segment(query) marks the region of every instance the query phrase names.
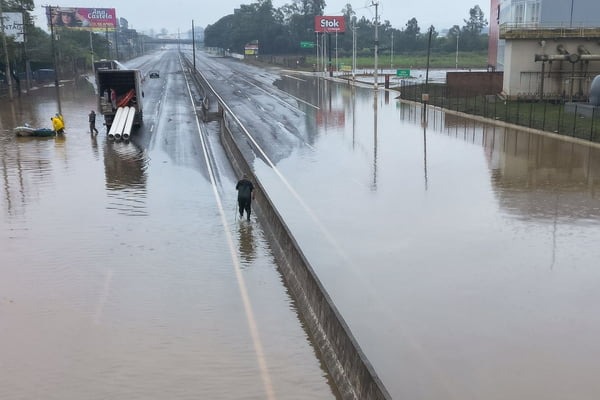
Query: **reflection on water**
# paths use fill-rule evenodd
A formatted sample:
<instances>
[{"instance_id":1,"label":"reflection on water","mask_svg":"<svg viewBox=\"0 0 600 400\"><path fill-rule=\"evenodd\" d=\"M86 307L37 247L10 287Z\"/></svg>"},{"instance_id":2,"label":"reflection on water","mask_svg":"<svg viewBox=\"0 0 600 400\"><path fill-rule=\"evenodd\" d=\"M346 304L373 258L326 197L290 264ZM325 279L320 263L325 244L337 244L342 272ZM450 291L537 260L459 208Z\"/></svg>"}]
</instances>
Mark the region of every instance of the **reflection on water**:
<instances>
[{"instance_id":1,"label":"reflection on water","mask_svg":"<svg viewBox=\"0 0 600 400\"><path fill-rule=\"evenodd\" d=\"M242 260L243 264L250 264L255 258L256 253L255 244L255 239L253 233L253 226L251 222L240 220L239 223L238 232L239 250Z\"/></svg>"},{"instance_id":2,"label":"reflection on water","mask_svg":"<svg viewBox=\"0 0 600 400\"><path fill-rule=\"evenodd\" d=\"M334 85L329 90L333 109L346 107L348 119L344 127L321 126L316 134L312 154L297 152L277 165L319 222L309 218L268 170L257 170L267 190L393 398L464 399L541 398L557 400L593 398L600 388L592 373L599 367L594 351L600 326L593 305L600 301L595 285L600 277L597 267L600 254L598 179L600 172L599 148L490 125L429 108L424 119L421 105L402 102L373 102L373 90ZM578 382L577 388L563 386L564 381Z\"/></svg>"},{"instance_id":3,"label":"reflection on water","mask_svg":"<svg viewBox=\"0 0 600 400\"><path fill-rule=\"evenodd\" d=\"M2 180L1 190L2 194L1 199L5 204L3 208L10 216L22 214L25 207L30 203L34 201L53 185L53 160L58 149L55 138L17 138L10 132L3 133L0 139L0 164Z\"/></svg>"},{"instance_id":4,"label":"reflection on water","mask_svg":"<svg viewBox=\"0 0 600 400\"><path fill-rule=\"evenodd\" d=\"M377 189L377 155L378 133L378 92L374 90L373 99L373 170L372 177L373 175L371 186L371 190L376 191Z\"/></svg>"},{"instance_id":5,"label":"reflection on water","mask_svg":"<svg viewBox=\"0 0 600 400\"><path fill-rule=\"evenodd\" d=\"M146 215L146 188L147 174L146 176L147 162L146 153L132 142L128 141L115 141L106 139L104 142L104 160L106 180L106 186L108 190L108 195L111 199L109 207L117 210L128 215Z\"/></svg>"},{"instance_id":6,"label":"reflection on water","mask_svg":"<svg viewBox=\"0 0 600 400\"><path fill-rule=\"evenodd\" d=\"M487 128L484 132L484 144L493 184L502 207L512 214L526 218L553 219L558 216L573 219L587 219L594 220L600 216L600 205L597 193L600 188L600 182L596 177L600 168L600 149L569 142L560 141L542 136L530 135L517 131L496 132L493 128Z\"/></svg>"},{"instance_id":7,"label":"reflection on water","mask_svg":"<svg viewBox=\"0 0 600 400\"><path fill-rule=\"evenodd\" d=\"M136 146L137 142L108 142L105 135L89 136L87 113L95 107L95 97L65 90L62 104L68 133L60 138L16 138L11 128L24 122L40 125L57 111L52 87L50 96L23 97L21 107L0 103L0 255L0 399L174 399L195 398L218 399L266 398L259 368L232 261L235 250L240 249L240 259L253 265L242 272L253 314L253 322L259 327L266 365L277 399L335 399L296 314L290 311L290 300L273 263L273 258L258 225L241 226L238 242L224 240L223 223L209 182L194 168L174 162L155 162L158 157L179 160L198 144L197 135L180 135L181 147ZM224 185L232 186L228 172L223 173ZM149 144L152 132L148 128L145 139ZM156 156L151 169L149 154ZM226 158L215 158L225 166Z\"/></svg>"},{"instance_id":8,"label":"reflection on water","mask_svg":"<svg viewBox=\"0 0 600 400\"><path fill-rule=\"evenodd\" d=\"M600 216L600 208L597 195L600 183L596 177L600 174L600 148L535 134L483 124L447 115L444 121L451 121L445 131L448 135L482 147L490 172L490 178L500 205L508 214L527 219L553 219L563 216L573 219L593 219Z\"/></svg>"}]
</instances>

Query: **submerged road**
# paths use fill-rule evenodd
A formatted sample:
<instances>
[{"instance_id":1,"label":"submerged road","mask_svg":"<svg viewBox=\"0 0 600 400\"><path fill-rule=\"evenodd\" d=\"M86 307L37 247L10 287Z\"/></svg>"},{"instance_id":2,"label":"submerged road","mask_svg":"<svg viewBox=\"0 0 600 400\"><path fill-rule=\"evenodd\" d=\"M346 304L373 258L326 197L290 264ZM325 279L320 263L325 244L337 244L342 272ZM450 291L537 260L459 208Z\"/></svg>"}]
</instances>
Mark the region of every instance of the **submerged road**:
<instances>
[{"instance_id":1,"label":"submerged road","mask_svg":"<svg viewBox=\"0 0 600 400\"><path fill-rule=\"evenodd\" d=\"M258 68L231 58L214 58L200 52L195 63L251 134L246 154L260 180L393 398L498 400L507 398L590 399L600 391L600 384L595 377L600 319L594 309L600 298L596 283L600 282L600 221L600 153L596 146L481 123L429 108L425 124L420 107L395 100L394 94L322 79L292 71Z\"/></svg>"},{"instance_id":2,"label":"submerged road","mask_svg":"<svg viewBox=\"0 0 600 400\"><path fill-rule=\"evenodd\" d=\"M54 88L40 88L12 103L4 101L0 109L0 150L2 183L0 198L0 399L108 399L332 399L337 398L281 279L259 221L239 221L236 217L235 177L213 131L197 120L192 100L197 95L183 69L177 51L165 51L137 59L127 65L144 71L160 70L160 79L144 79L144 123L128 143L108 140L105 129L98 124L100 135L93 136L88 133L87 113L97 107L92 85L66 83L60 90L67 135L54 138L15 138L11 128L26 123L42 127L57 110Z\"/></svg>"},{"instance_id":3,"label":"submerged road","mask_svg":"<svg viewBox=\"0 0 600 400\"><path fill-rule=\"evenodd\" d=\"M596 377L599 322L596 311L600 230L598 188L600 155L595 147L483 124L432 109L423 124L420 108L394 100L393 95L288 71L256 68L232 59L214 58L199 52L196 65L253 135L244 153L373 366L394 399L504 399L508 398L589 399L600 391ZM144 82L145 123L129 143L107 141L104 132L93 138L87 132L87 114L96 104L89 86L62 90L67 132L65 139L15 139L10 129L25 122L42 126L56 110L53 88L40 89L32 98L0 106L2 171L0 237L0 397L13 399L116 398L305 399L336 398L281 279L259 220L247 224L235 218L235 177L216 137L218 122L198 123L191 101L198 94L189 89L177 51L164 51L134 61L130 67L161 70L161 78Z\"/></svg>"}]
</instances>

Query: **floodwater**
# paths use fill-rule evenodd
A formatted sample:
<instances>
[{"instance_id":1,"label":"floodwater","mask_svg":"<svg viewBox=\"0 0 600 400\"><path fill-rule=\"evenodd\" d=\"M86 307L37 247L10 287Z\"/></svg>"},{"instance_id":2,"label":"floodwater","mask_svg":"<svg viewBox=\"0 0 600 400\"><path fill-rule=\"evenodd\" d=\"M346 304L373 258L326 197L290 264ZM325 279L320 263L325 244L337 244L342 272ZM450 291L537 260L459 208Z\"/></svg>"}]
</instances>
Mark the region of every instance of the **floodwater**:
<instances>
[{"instance_id":1,"label":"floodwater","mask_svg":"<svg viewBox=\"0 0 600 400\"><path fill-rule=\"evenodd\" d=\"M287 94L254 93L251 102L239 95L225 98L241 120L246 123L263 152L253 160L256 173L389 392L397 399L591 399L600 392L598 379L600 320L595 308L600 301L600 198L600 150L596 147L475 122L431 108L424 123L420 106L401 103L391 93L326 81L284 70L277 79L247 65L220 60L223 69L236 68L236 80L212 79L213 72L207 75L216 90L238 94L243 91L232 87L249 78L271 80ZM260 114L263 125L257 123L255 114ZM296 104L296 109L276 104Z\"/></svg>"},{"instance_id":2,"label":"floodwater","mask_svg":"<svg viewBox=\"0 0 600 400\"><path fill-rule=\"evenodd\" d=\"M478 123L430 109L427 123L422 123L421 108L396 101L393 95L284 72L280 77L241 63L235 79L218 78L212 83L221 91L245 79L241 71L276 85L293 97L256 90L250 101L236 87L231 91L239 103L231 104L267 151L254 160L255 171L384 384L395 399L588 399L597 397L600 387L597 377L600 323L595 307L600 300L599 152L598 148ZM108 142L103 133L93 139L87 132L87 113L96 103L86 90L66 92L63 106L68 132L64 139L16 139L8 129L24 122L40 125L55 112L53 88L39 94L31 104L0 106L2 175L0 231L0 398L20 399L109 398L306 399L335 398L278 273L258 220L249 225L235 219L234 178L212 133L205 136L218 179L213 186L185 96L177 64L167 51L160 59L140 60L142 68L161 70L161 80L146 82L145 124L129 143Z\"/></svg>"},{"instance_id":3,"label":"floodwater","mask_svg":"<svg viewBox=\"0 0 600 400\"><path fill-rule=\"evenodd\" d=\"M109 142L98 118L99 136L88 134L87 113L97 105L90 86L60 89L67 134L56 138L18 138L11 132L15 125L49 126L49 117L57 111L54 88L44 88L11 103L2 98L0 112L0 399L334 399L335 395L278 272L259 222L254 219L249 223L235 219L235 178L216 142L216 135L205 137L217 175L217 185L210 180L189 97L177 58L163 54L138 61L142 68L161 68L161 79L145 82L145 122L129 142Z\"/></svg>"},{"instance_id":4,"label":"floodwater","mask_svg":"<svg viewBox=\"0 0 600 400\"><path fill-rule=\"evenodd\" d=\"M600 301L600 152L598 148L478 123L430 109L427 124L422 122L421 107L402 103L389 94L337 84L325 84L319 97L309 92L319 109L306 108L306 121L316 121L310 144L295 148L275 166L286 182L257 158L254 168L380 377L394 398L429 399L588 399L597 397L600 387L597 379L600 323L595 307ZM298 98L309 99L292 79L277 83Z\"/></svg>"}]
</instances>

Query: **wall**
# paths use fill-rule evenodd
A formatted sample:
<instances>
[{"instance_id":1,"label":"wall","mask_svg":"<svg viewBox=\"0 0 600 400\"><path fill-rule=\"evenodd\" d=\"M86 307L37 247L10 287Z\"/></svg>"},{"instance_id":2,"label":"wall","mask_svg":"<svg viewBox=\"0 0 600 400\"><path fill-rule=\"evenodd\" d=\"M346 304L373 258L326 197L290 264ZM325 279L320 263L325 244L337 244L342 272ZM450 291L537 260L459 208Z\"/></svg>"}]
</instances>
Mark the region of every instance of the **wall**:
<instances>
[{"instance_id":1,"label":"wall","mask_svg":"<svg viewBox=\"0 0 600 400\"><path fill-rule=\"evenodd\" d=\"M448 90L450 95L459 95L492 94L499 94L502 90L503 72L447 72L446 77Z\"/></svg>"}]
</instances>

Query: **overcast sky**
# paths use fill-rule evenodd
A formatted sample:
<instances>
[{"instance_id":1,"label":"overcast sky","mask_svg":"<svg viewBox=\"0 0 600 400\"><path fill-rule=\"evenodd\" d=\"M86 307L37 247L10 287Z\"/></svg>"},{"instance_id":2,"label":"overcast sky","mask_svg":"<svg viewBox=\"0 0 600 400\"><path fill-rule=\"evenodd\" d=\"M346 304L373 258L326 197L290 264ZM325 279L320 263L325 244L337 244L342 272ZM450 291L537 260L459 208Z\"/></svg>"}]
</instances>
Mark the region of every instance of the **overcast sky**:
<instances>
[{"instance_id":1,"label":"overcast sky","mask_svg":"<svg viewBox=\"0 0 600 400\"><path fill-rule=\"evenodd\" d=\"M46 27L42 5L49 5L62 7L115 8L117 17L128 19L131 28L141 31L147 32L151 29L158 33L163 27L171 33L183 32L191 29L192 19L196 27L204 27L217 21L224 16L230 14L241 4L252 4L254 0L156 0L152 1L144 0L60 0L49 3L35 0L37 21L36 25ZM403 29L408 20L415 17L424 32L430 25L434 25L437 31L464 24L463 20L469 18L469 10L476 5L480 6L489 23L490 0L379 0L378 12L381 22L388 20L394 28ZM325 15L339 15L346 4L351 4L358 17L375 18L375 7L371 5L373 0L326 0ZM293 2L291 0L272 0L274 8Z\"/></svg>"}]
</instances>

